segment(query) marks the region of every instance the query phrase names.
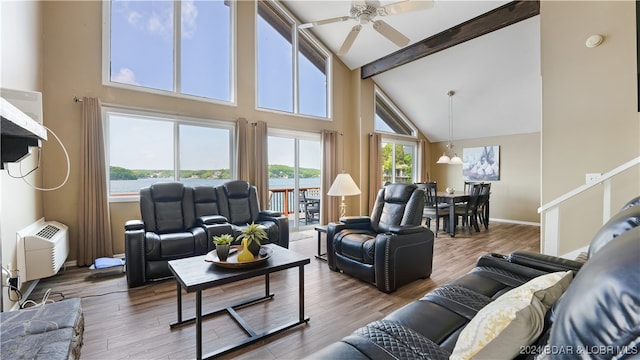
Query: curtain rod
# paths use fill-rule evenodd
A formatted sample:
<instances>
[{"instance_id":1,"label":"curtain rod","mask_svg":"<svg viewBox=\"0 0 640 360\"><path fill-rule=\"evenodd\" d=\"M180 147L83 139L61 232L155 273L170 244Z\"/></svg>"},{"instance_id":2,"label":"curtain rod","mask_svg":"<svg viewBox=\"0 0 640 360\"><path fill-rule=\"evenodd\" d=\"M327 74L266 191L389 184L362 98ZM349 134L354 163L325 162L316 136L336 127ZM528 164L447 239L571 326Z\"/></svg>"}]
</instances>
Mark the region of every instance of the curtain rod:
<instances>
[{"instance_id":1,"label":"curtain rod","mask_svg":"<svg viewBox=\"0 0 640 360\"><path fill-rule=\"evenodd\" d=\"M83 99L82 98L74 97L73 101L77 103L82 102L83 102Z\"/></svg>"}]
</instances>

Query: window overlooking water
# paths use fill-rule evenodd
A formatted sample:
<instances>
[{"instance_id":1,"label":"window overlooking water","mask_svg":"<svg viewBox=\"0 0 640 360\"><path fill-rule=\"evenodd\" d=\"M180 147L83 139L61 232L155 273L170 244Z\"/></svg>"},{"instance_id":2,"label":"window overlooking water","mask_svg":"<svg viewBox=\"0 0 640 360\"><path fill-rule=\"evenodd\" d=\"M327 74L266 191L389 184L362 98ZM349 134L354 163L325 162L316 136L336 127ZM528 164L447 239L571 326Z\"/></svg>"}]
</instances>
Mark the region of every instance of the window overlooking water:
<instances>
[{"instance_id":1,"label":"window overlooking water","mask_svg":"<svg viewBox=\"0 0 640 360\"><path fill-rule=\"evenodd\" d=\"M304 198L315 199L319 205L321 195L320 191L321 181L321 146L319 134L315 134L270 130L268 138L269 189L271 193L270 209L278 211L288 215L293 213L294 221L290 227L294 228L319 222L318 213L312 215L305 212L308 208L301 202Z\"/></svg>"},{"instance_id":2,"label":"window overlooking water","mask_svg":"<svg viewBox=\"0 0 640 360\"><path fill-rule=\"evenodd\" d=\"M184 118L167 117L161 114L114 110L106 108L104 112L104 118L106 122L105 145L108 156L108 167L109 193L111 197L137 196L140 189L157 182L181 181L188 186L208 185L215 186L232 179L232 153L233 125L215 121L207 121Z\"/></svg>"}]
</instances>

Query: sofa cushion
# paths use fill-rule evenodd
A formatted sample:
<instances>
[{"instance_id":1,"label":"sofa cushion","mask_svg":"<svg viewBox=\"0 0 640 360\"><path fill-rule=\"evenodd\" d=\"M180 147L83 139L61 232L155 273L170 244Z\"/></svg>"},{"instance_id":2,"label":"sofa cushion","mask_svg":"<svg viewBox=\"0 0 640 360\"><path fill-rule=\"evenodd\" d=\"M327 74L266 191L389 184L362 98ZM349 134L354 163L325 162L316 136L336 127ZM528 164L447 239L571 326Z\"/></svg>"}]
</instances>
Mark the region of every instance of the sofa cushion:
<instances>
[{"instance_id":1,"label":"sofa cushion","mask_svg":"<svg viewBox=\"0 0 640 360\"><path fill-rule=\"evenodd\" d=\"M170 183L156 183L147 188L141 190L141 211L145 224L147 231L153 231L159 233L164 233L178 231L182 231L186 228L191 226L194 220L193 217L192 191L184 192L184 184L173 182Z\"/></svg>"},{"instance_id":2,"label":"sofa cushion","mask_svg":"<svg viewBox=\"0 0 640 360\"><path fill-rule=\"evenodd\" d=\"M220 215L220 209L218 203L217 193L215 187L207 186L199 186L193 188L193 197L195 210L195 214L196 218L209 215ZM226 221L227 220L223 218Z\"/></svg>"},{"instance_id":3,"label":"sofa cushion","mask_svg":"<svg viewBox=\"0 0 640 360\"><path fill-rule=\"evenodd\" d=\"M578 273L570 288L555 307L555 318L551 330L549 344L552 348L571 348L575 352L599 358L637 358L640 348L640 231L639 226L619 236L605 246L593 257L588 260ZM564 358L560 354L557 358ZM570 353L565 357L570 358Z\"/></svg>"},{"instance_id":4,"label":"sofa cushion","mask_svg":"<svg viewBox=\"0 0 640 360\"><path fill-rule=\"evenodd\" d=\"M625 232L636 227L640 226L640 206L630 206L619 212L609 219L596 234L591 241L588 252L588 257L590 258L595 255L598 251L616 237Z\"/></svg>"},{"instance_id":5,"label":"sofa cushion","mask_svg":"<svg viewBox=\"0 0 640 360\"><path fill-rule=\"evenodd\" d=\"M449 354L446 350L441 349L437 344L412 329L401 324L386 320L381 320L369 324L355 331L354 334L343 339L343 341L356 347L367 355L370 359L421 359L444 360L448 358Z\"/></svg>"},{"instance_id":6,"label":"sofa cushion","mask_svg":"<svg viewBox=\"0 0 640 360\"><path fill-rule=\"evenodd\" d=\"M366 264L370 265L374 263L375 245L375 235L371 231L360 229L347 229L340 232L334 239L334 245L336 253L340 254L350 259Z\"/></svg>"},{"instance_id":7,"label":"sofa cushion","mask_svg":"<svg viewBox=\"0 0 640 360\"><path fill-rule=\"evenodd\" d=\"M469 324L464 328L459 337L451 356L452 359L468 359L473 358L486 359L512 358L518 355L521 347L533 343L543 331L545 314L567 288L572 278L572 271L558 272L540 276L506 293L479 311Z\"/></svg>"}]
</instances>

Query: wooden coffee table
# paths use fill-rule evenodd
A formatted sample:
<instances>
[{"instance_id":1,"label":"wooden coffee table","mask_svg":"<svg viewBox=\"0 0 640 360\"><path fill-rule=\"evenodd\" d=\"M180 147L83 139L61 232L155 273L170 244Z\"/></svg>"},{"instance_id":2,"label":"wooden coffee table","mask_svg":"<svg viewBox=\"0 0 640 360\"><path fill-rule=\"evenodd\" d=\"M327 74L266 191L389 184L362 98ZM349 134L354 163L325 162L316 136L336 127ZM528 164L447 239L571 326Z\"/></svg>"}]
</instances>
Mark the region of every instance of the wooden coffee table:
<instances>
[{"instance_id":1,"label":"wooden coffee table","mask_svg":"<svg viewBox=\"0 0 640 360\"><path fill-rule=\"evenodd\" d=\"M196 359L203 359L202 350L202 322L204 318L225 312L227 312L246 333L249 337L236 343L205 355L206 359L213 358L230 352L239 348L309 321L308 317L304 318L304 265L310 264L310 259L294 252L276 245L264 245L273 251L266 262L255 267L232 269L219 267L212 263L205 261L205 255L169 261L169 269L174 274L177 285L177 322L170 324L172 328L195 322L196 326ZM269 274L296 267L299 269L299 319L262 333L256 333L240 316L235 310L239 308L272 299L274 294L270 293L269 282ZM265 275L265 295L238 303L206 314L202 314L202 290L259 276ZM182 312L182 288L188 293L196 292L196 313L194 318L183 319Z\"/></svg>"}]
</instances>

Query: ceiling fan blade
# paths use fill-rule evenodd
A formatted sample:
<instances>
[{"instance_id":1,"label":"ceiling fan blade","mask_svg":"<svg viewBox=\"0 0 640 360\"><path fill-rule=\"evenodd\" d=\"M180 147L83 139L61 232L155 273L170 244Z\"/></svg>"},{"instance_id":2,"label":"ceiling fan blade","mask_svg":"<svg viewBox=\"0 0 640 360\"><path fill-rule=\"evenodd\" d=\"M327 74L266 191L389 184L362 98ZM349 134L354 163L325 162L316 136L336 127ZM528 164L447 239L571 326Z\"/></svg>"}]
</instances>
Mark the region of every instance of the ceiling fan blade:
<instances>
[{"instance_id":1,"label":"ceiling fan blade","mask_svg":"<svg viewBox=\"0 0 640 360\"><path fill-rule=\"evenodd\" d=\"M346 21L351 19L351 17L349 16L343 16L341 17L331 18L317 21L309 23L302 24L297 27L300 29L309 28L311 27L323 25L337 22L341 22Z\"/></svg>"},{"instance_id":2,"label":"ceiling fan blade","mask_svg":"<svg viewBox=\"0 0 640 360\"><path fill-rule=\"evenodd\" d=\"M363 27L359 24L354 26L348 34L339 50L337 54L339 56L345 55L350 49L355 40L359 33L362 28Z\"/></svg>"},{"instance_id":3,"label":"ceiling fan blade","mask_svg":"<svg viewBox=\"0 0 640 360\"><path fill-rule=\"evenodd\" d=\"M385 22L381 20L377 20L373 22L373 28L385 37L391 41L399 47L404 47L409 43L410 39L405 36L397 30L389 25Z\"/></svg>"},{"instance_id":4,"label":"ceiling fan blade","mask_svg":"<svg viewBox=\"0 0 640 360\"><path fill-rule=\"evenodd\" d=\"M414 11L429 9L433 7L433 0L405 0L383 6L378 8L378 15L382 16L399 14Z\"/></svg>"}]
</instances>

